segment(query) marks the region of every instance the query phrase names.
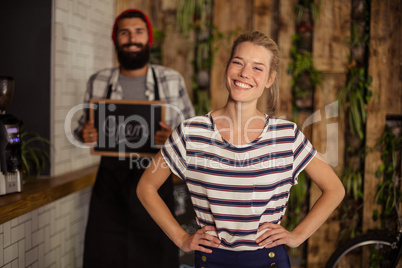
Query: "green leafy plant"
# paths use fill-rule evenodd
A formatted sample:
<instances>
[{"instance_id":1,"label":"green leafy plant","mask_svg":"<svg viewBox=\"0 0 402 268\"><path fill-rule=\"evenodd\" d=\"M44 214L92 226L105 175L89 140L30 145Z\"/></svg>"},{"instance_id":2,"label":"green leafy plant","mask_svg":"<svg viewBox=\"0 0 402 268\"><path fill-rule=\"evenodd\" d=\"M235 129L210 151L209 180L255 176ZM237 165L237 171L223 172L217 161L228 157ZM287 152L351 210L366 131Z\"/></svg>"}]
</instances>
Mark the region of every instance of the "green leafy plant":
<instances>
[{"instance_id":1,"label":"green leafy plant","mask_svg":"<svg viewBox=\"0 0 402 268\"><path fill-rule=\"evenodd\" d=\"M352 23L351 32L350 36L346 38L345 44L350 47L355 47L364 46L368 44L369 40L369 35L365 33L366 34L359 34L359 33L357 29L356 23Z\"/></svg>"},{"instance_id":2,"label":"green leafy plant","mask_svg":"<svg viewBox=\"0 0 402 268\"><path fill-rule=\"evenodd\" d=\"M343 212L339 214L340 218L339 218L341 229L340 227L339 240L341 241L345 241L358 235L361 233L361 228L359 228L361 218L359 213L356 213L362 209L363 205L361 202L353 202L347 201L349 202L341 202L341 210Z\"/></svg>"},{"instance_id":3,"label":"green leafy plant","mask_svg":"<svg viewBox=\"0 0 402 268\"><path fill-rule=\"evenodd\" d=\"M163 53L162 48L162 44L166 36L166 35L164 32L157 29L153 27L152 29L154 38L153 46L151 47L150 62L153 64L162 64L162 59Z\"/></svg>"},{"instance_id":4,"label":"green leafy plant","mask_svg":"<svg viewBox=\"0 0 402 268\"><path fill-rule=\"evenodd\" d=\"M209 96L208 92L204 90L198 90L194 92L196 93L195 94L194 98L196 105L194 105L195 113L195 114L199 115L204 114L208 111L209 111L211 102Z\"/></svg>"},{"instance_id":5,"label":"green leafy plant","mask_svg":"<svg viewBox=\"0 0 402 268\"><path fill-rule=\"evenodd\" d=\"M196 114L203 114L209 111L210 107L209 93L210 77L210 70L213 63L214 53L218 50L217 40L224 37L217 29L218 28L212 26L212 0L179 0L176 15L176 24L180 32L187 38L194 37L193 47L194 59L192 63L194 72L192 87L193 91L194 106Z\"/></svg>"},{"instance_id":6,"label":"green leafy plant","mask_svg":"<svg viewBox=\"0 0 402 268\"><path fill-rule=\"evenodd\" d=\"M296 15L296 20L298 23L302 21L303 15L304 17L305 12L311 12L312 16L312 18L317 20L319 19L320 1L308 0L299 0L294 7L294 12Z\"/></svg>"},{"instance_id":7,"label":"green leafy plant","mask_svg":"<svg viewBox=\"0 0 402 268\"><path fill-rule=\"evenodd\" d=\"M34 175L35 176L39 176L45 169L50 160L49 154L45 148L45 146L50 145L50 141L47 139L42 137L37 133L29 131L22 130L20 135L21 139L21 149L22 169L22 173L26 176Z\"/></svg>"},{"instance_id":8,"label":"green leafy plant","mask_svg":"<svg viewBox=\"0 0 402 268\"><path fill-rule=\"evenodd\" d=\"M179 27L180 31L184 34L188 35L190 30L191 30L195 27L194 21L194 17L196 13L196 11L198 12L197 6L198 8L202 6L202 1L200 0L179 0L177 5L176 16L176 23Z\"/></svg>"},{"instance_id":9,"label":"green leafy plant","mask_svg":"<svg viewBox=\"0 0 402 268\"><path fill-rule=\"evenodd\" d=\"M308 207L306 201L308 198L308 191L309 187L308 180L309 177L305 171L304 171L299 174L298 179L298 184L292 187L291 189L288 203L287 216L283 224L290 231L294 229L300 222L304 217L300 215L304 215L307 211Z\"/></svg>"},{"instance_id":10,"label":"green leafy plant","mask_svg":"<svg viewBox=\"0 0 402 268\"><path fill-rule=\"evenodd\" d=\"M364 130L367 116L366 105L372 96L372 92L368 89L372 83L372 77L366 75L365 69L355 63L357 62L352 61L349 66L347 85L339 91L338 97L339 105L341 110L346 110L346 114L348 118L348 122L352 133L358 136L362 141L364 137Z\"/></svg>"},{"instance_id":11,"label":"green leafy plant","mask_svg":"<svg viewBox=\"0 0 402 268\"><path fill-rule=\"evenodd\" d=\"M372 83L372 79L367 72L367 60L366 56L368 48L370 17L363 15L367 13L368 5L363 9L352 13L352 19L349 37L344 41L351 51L348 60L346 84L339 91L337 96L340 112L340 119L345 121L345 143L347 146L345 153L345 166L341 178L346 190L346 195L341 206L340 218L341 230L339 238L342 241L361 233L363 224L362 223L363 205L365 201L364 190L363 186L364 182L364 160L370 149L365 146L365 138L367 114L366 106L372 95L370 88Z\"/></svg>"},{"instance_id":12,"label":"green leafy plant","mask_svg":"<svg viewBox=\"0 0 402 268\"><path fill-rule=\"evenodd\" d=\"M301 48L303 40L299 34L292 35L292 46L290 51L292 60L288 65L288 73L291 77L290 83L292 87L292 92L294 97L293 102L293 113L296 119L298 113L298 109L303 108L312 108L313 104L313 96L316 86L322 82L322 76L320 71L315 68L312 53Z\"/></svg>"},{"instance_id":13,"label":"green leafy plant","mask_svg":"<svg viewBox=\"0 0 402 268\"><path fill-rule=\"evenodd\" d=\"M393 212L399 201L401 196L401 159L402 137L394 135L390 127L386 124L384 132L378 143L381 153L382 164L376 174L377 179L382 177L382 181L379 183L375 201L377 203L382 205L382 213L380 214L381 218L388 216Z\"/></svg>"},{"instance_id":14,"label":"green leafy plant","mask_svg":"<svg viewBox=\"0 0 402 268\"><path fill-rule=\"evenodd\" d=\"M362 191L363 179L361 172L352 170L347 168L345 168L342 178L343 185L345 186L346 193L352 196L353 200L357 201L360 197L361 200L364 196Z\"/></svg>"},{"instance_id":15,"label":"green leafy plant","mask_svg":"<svg viewBox=\"0 0 402 268\"><path fill-rule=\"evenodd\" d=\"M300 35L296 34L292 36L294 46L291 49L291 58L294 60L288 64L288 74L292 75L291 83L295 97L296 98L302 98L309 94L313 92L314 88L322 82L321 72L317 70L314 66L314 61L311 53L307 51L300 53L297 52L297 44L300 39ZM307 87L299 85L303 76L307 76L310 82Z\"/></svg>"},{"instance_id":16,"label":"green leafy plant","mask_svg":"<svg viewBox=\"0 0 402 268\"><path fill-rule=\"evenodd\" d=\"M347 235L351 238L360 232L361 224L356 224L360 219L362 204L364 199L363 186L364 177L361 163L365 157L366 149L363 145L365 133L365 127L367 114L366 105L371 95L367 88L371 85L371 78L366 76L364 68L358 67L353 62L350 66L347 83L339 92L338 98L340 110L345 110L347 120L346 125L349 127L351 135L347 137L350 142L346 154L348 161L344 170L341 178L346 190L346 195L344 203L341 208L343 215L347 215L347 218L340 219L342 226L346 226L340 234L341 239L348 238ZM350 218L356 218L356 223L350 224Z\"/></svg>"},{"instance_id":17,"label":"green leafy plant","mask_svg":"<svg viewBox=\"0 0 402 268\"><path fill-rule=\"evenodd\" d=\"M319 14L319 9L317 4L313 1L306 0L302 0L297 2L293 9L296 15L296 33L292 37L292 46L290 51L291 61L288 66L287 72L291 77L290 81L294 98L292 107L293 117L293 121L297 121L300 109L313 107L313 94L316 87L322 81L321 72L316 69L311 51L311 45L313 30L313 23L312 19L318 18ZM309 208L309 200L308 195L310 186L307 173L303 172L298 175L298 184L291 188L288 204L288 208L284 224L288 230L292 230L297 226L307 213Z\"/></svg>"}]
</instances>

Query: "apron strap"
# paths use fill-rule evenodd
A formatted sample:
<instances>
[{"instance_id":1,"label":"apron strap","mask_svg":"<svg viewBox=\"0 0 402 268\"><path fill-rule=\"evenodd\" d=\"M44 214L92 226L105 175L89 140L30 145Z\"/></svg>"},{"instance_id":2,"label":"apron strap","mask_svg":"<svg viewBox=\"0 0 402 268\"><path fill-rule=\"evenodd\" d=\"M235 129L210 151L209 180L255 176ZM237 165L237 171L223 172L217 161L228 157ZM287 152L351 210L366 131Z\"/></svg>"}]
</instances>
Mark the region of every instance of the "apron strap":
<instances>
[{"instance_id":1,"label":"apron strap","mask_svg":"<svg viewBox=\"0 0 402 268\"><path fill-rule=\"evenodd\" d=\"M112 91L112 84L110 84L108 88L107 95L106 94L106 99L110 99Z\"/></svg>"},{"instance_id":2,"label":"apron strap","mask_svg":"<svg viewBox=\"0 0 402 268\"><path fill-rule=\"evenodd\" d=\"M159 91L158 83L157 80L155 72L153 68L151 66L154 82L154 91L155 96L154 100L160 100Z\"/></svg>"}]
</instances>

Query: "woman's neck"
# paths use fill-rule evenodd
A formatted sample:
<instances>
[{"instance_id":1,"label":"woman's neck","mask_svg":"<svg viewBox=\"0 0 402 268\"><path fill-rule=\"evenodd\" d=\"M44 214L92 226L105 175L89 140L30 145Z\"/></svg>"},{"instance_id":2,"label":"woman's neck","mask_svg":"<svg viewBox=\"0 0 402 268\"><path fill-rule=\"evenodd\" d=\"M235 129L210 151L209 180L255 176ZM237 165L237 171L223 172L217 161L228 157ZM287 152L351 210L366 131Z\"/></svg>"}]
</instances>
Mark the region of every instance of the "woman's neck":
<instances>
[{"instance_id":1,"label":"woman's neck","mask_svg":"<svg viewBox=\"0 0 402 268\"><path fill-rule=\"evenodd\" d=\"M243 128L251 123L250 122L250 121L254 121L255 119L259 120L257 119L265 118L265 115L258 110L255 103L232 102L229 101L223 109L222 107L222 115L228 116L235 126Z\"/></svg>"},{"instance_id":2,"label":"woman's neck","mask_svg":"<svg viewBox=\"0 0 402 268\"><path fill-rule=\"evenodd\" d=\"M217 128L223 138L233 144L245 144L250 142L257 138L261 133L265 126L265 115L256 108L256 103L251 103L231 102L229 100L224 108L214 111L211 115L214 119Z\"/></svg>"}]
</instances>

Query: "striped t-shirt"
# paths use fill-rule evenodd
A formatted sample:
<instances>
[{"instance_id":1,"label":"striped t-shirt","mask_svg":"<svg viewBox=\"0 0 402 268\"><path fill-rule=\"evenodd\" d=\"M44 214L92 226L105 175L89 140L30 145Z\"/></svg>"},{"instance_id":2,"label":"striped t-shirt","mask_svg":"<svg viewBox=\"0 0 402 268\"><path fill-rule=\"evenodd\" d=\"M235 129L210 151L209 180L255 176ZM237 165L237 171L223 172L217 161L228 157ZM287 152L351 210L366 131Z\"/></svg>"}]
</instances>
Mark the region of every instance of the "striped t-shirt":
<instances>
[{"instance_id":1,"label":"striped t-shirt","mask_svg":"<svg viewBox=\"0 0 402 268\"><path fill-rule=\"evenodd\" d=\"M234 251L247 250L255 250L261 247L254 241L262 233L257 233L257 228L267 222L279 224L285 214L291 186L297 184L297 176L306 166L314 156L316 152L312 145L294 123L288 121L267 116L264 129L260 136L255 140L245 145L233 145L224 140L220 135L210 114L196 116L181 123L166 142L161 151L166 163L175 174L185 181L188 187L199 226L211 225L217 227L217 233L211 233L221 240L220 248Z\"/></svg>"}]
</instances>

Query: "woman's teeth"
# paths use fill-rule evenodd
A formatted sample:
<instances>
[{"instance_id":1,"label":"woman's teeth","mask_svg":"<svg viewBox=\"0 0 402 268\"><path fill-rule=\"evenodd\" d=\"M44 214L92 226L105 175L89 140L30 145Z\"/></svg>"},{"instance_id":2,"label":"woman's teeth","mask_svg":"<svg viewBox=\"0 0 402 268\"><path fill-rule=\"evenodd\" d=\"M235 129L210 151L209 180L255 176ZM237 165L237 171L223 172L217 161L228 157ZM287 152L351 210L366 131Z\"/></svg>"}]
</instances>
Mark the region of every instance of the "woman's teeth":
<instances>
[{"instance_id":1,"label":"woman's teeth","mask_svg":"<svg viewBox=\"0 0 402 268\"><path fill-rule=\"evenodd\" d=\"M251 86L247 84L243 83L239 81L235 81L234 84L239 87L242 88L247 89L251 88Z\"/></svg>"}]
</instances>

